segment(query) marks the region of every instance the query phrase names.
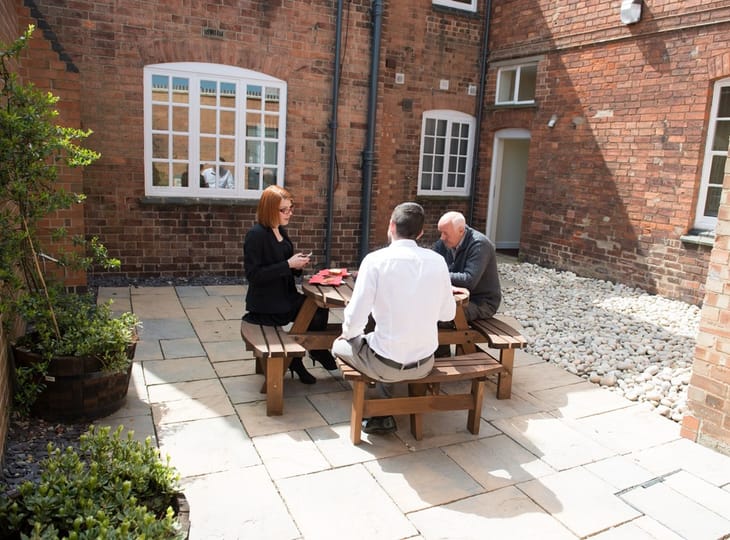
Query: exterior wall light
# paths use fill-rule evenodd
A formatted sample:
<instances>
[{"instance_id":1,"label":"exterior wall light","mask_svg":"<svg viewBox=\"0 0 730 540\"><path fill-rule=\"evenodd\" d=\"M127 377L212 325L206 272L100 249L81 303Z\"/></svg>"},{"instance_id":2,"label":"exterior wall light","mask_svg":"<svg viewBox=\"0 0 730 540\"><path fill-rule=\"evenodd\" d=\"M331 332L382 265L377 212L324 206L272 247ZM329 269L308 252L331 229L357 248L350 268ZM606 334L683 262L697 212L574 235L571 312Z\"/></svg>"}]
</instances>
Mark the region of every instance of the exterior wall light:
<instances>
[{"instance_id":1,"label":"exterior wall light","mask_svg":"<svg viewBox=\"0 0 730 540\"><path fill-rule=\"evenodd\" d=\"M642 0L622 0L621 3L620 14L621 22L626 25L637 23L641 19L642 5Z\"/></svg>"},{"instance_id":2,"label":"exterior wall light","mask_svg":"<svg viewBox=\"0 0 730 540\"><path fill-rule=\"evenodd\" d=\"M547 125L549 128L553 128L555 126L557 119L558 118L556 114L553 114L549 120L547 124Z\"/></svg>"}]
</instances>

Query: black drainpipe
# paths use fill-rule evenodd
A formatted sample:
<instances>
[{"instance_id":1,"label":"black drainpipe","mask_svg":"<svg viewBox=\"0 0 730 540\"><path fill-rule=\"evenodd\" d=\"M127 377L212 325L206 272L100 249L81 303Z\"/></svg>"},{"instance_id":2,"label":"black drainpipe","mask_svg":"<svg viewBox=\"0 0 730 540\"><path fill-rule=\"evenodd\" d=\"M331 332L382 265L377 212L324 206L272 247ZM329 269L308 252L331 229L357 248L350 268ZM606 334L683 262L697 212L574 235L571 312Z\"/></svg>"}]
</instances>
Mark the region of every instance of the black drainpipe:
<instances>
[{"instance_id":1,"label":"black drainpipe","mask_svg":"<svg viewBox=\"0 0 730 540\"><path fill-rule=\"evenodd\" d=\"M492 0L487 0L485 7L485 17L482 47L480 61L480 80L477 97L476 120L475 146L474 157L472 167L472 180L470 188L470 203L467 221L470 225L473 223L477 176L479 172L479 159L481 139L481 131L483 116L483 108L486 80L488 49L488 44L490 24Z\"/></svg>"},{"instance_id":2,"label":"black drainpipe","mask_svg":"<svg viewBox=\"0 0 730 540\"><path fill-rule=\"evenodd\" d=\"M333 229L332 225L334 209L334 198L336 167L337 135L338 124L337 124L339 89L340 77L340 58L342 26L343 0L338 0L336 24L336 36L334 56L334 64L332 94L332 108L330 126L330 156L328 180L327 203L327 215L325 247L325 267L329 267L331 262L331 248Z\"/></svg>"},{"instance_id":3,"label":"black drainpipe","mask_svg":"<svg viewBox=\"0 0 730 540\"><path fill-rule=\"evenodd\" d=\"M358 263L362 261L368 251L370 222L370 211L372 192L374 151L379 67L379 62L383 7L382 0L373 0L371 11L373 31L371 54L371 65L366 146L363 152L362 160L363 178L361 222L361 237Z\"/></svg>"}]
</instances>

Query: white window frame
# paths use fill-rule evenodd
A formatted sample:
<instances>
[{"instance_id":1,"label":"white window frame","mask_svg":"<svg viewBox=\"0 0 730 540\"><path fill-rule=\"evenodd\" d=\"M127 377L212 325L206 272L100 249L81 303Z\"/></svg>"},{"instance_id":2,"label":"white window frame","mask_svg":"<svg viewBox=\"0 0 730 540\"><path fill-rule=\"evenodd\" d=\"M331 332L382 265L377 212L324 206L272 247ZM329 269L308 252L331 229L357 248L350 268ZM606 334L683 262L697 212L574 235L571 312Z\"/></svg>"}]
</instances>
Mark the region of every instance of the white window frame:
<instances>
[{"instance_id":1,"label":"white window frame","mask_svg":"<svg viewBox=\"0 0 730 540\"><path fill-rule=\"evenodd\" d=\"M431 110L423 112L419 160L418 187L417 194L425 196L441 196L445 195L458 196L468 196L471 184L476 132L476 120L474 116L454 110ZM426 132L429 119L438 122L446 122L442 171L434 171L433 161L428 156L440 155L434 151L426 152L432 149L427 137L433 138L431 134ZM461 144L457 149L456 155L451 153L452 143L456 143L452 134L452 128L455 123L468 126L468 134L466 155L460 154ZM441 177L441 187L435 189L422 187L423 174L431 175L431 181L434 174ZM448 185L454 178L449 176L462 174L464 178L464 186ZM462 173L458 169L460 159L465 159Z\"/></svg>"},{"instance_id":2,"label":"white window frame","mask_svg":"<svg viewBox=\"0 0 730 540\"><path fill-rule=\"evenodd\" d=\"M432 0L432 4L435 5L457 9L472 12L477 12L477 0L462 1L450 0Z\"/></svg>"},{"instance_id":3,"label":"white window frame","mask_svg":"<svg viewBox=\"0 0 730 540\"><path fill-rule=\"evenodd\" d=\"M530 105L535 103L535 95L533 94L532 99L520 100L519 98L521 86L522 70L526 68L535 68L535 80L537 77L537 71L538 61L524 61L518 64L513 64L501 66L498 70L497 75L497 80L495 98L495 104L499 106L512 105ZM506 80L507 73L514 73L514 87L510 99L501 100L502 88ZM537 83L535 83L535 92L537 87Z\"/></svg>"},{"instance_id":4,"label":"white window frame","mask_svg":"<svg viewBox=\"0 0 730 540\"><path fill-rule=\"evenodd\" d=\"M152 197L189 197L219 199L258 199L264 186L261 180L267 167L275 174L275 184L283 185L285 172L287 82L262 73L227 65L207 63L181 62L148 65L144 67L144 143L145 195ZM208 134L208 141L214 141L217 156L214 163L203 161L215 167L232 166L235 171L235 184L233 189L200 187L201 142L206 136L200 132L200 109L214 110L217 118L224 114L235 114L233 134ZM155 75L188 79L188 93L187 104L175 102L173 96L167 101L155 101L156 106L169 103L170 108L177 107L187 108L187 131L176 131L170 118L167 129L153 129L153 79ZM260 99L262 119L268 118L276 127L276 137L269 137L264 128L256 137L247 135L247 112L256 113L255 109L247 110L247 86L260 86L278 93L278 111L268 111L266 99ZM220 85L235 85L235 107L201 105L200 81L214 81ZM168 136L169 151L167 156L153 156L153 135ZM187 155L180 158L174 155L174 146L171 140L176 136L187 137ZM168 168L169 186L154 185L153 164L161 169ZM247 141L251 144L260 144L259 157L256 161L247 162ZM250 189L247 185L250 170L256 170L259 177L259 189ZM188 183L187 188L177 184L181 179L175 174L187 163ZM223 139L235 155L229 157L220 150ZM264 148L270 148L276 144L276 150L266 154Z\"/></svg>"},{"instance_id":5,"label":"white window frame","mask_svg":"<svg viewBox=\"0 0 730 540\"><path fill-rule=\"evenodd\" d=\"M717 125L718 121L730 121L730 117L718 117L721 91L724 88L730 88L730 78L724 78L716 82L714 86L713 97L710 116L707 129L707 135L701 180L698 196L694 227L701 230L714 231L717 225L717 217L705 215L708 191L722 189L722 178L719 186L716 184L710 185L710 178L713 162L717 158L728 158L728 148L714 149Z\"/></svg>"}]
</instances>

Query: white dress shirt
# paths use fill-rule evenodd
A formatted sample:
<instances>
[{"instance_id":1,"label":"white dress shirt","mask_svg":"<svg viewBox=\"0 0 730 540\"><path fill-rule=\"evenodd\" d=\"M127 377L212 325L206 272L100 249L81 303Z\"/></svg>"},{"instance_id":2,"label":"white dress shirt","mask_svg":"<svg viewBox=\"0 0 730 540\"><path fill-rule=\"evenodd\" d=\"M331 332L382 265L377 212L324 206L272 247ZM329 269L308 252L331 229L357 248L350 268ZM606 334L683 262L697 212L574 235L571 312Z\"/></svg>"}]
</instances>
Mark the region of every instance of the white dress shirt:
<instances>
[{"instance_id":1,"label":"white dress shirt","mask_svg":"<svg viewBox=\"0 0 730 540\"><path fill-rule=\"evenodd\" d=\"M438 336L437 321L449 321L454 319L456 307L447 266L443 257L432 250L419 247L414 240L399 239L392 242L388 247L372 252L365 257L359 269L351 300L344 310L343 338L350 339L362 334L371 312L376 322L375 331L365 336L371 348L381 356L403 363L419 360L432 354L438 346Z\"/></svg>"}]
</instances>

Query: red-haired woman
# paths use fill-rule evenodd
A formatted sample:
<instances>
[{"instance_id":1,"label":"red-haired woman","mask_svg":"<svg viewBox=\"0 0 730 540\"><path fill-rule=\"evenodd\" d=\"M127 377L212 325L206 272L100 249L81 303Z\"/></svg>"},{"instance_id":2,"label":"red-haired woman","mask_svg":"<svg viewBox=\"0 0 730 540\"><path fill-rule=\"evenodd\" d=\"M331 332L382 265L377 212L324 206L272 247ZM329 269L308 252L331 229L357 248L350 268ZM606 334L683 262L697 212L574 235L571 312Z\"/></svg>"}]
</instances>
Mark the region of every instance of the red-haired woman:
<instances>
[{"instance_id":1,"label":"red-haired woman","mask_svg":"<svg viewBox=\"0 0 730 540\"><path fill-rule=\"evenodd\" d=\"M293 213L293 198L289 191L274 184L264 190L259 202L256 215L256 222L246 235L244 243L244 269L248 284L246 299L246 313L242 318L248 322L272 326L288 324L296 318L305 298L296 288L295 277L302 275L302 268L310 263L309 255L295 251L286 229ZM292 373L297 373L302 383L313 384L317 379L303 367L302 358L293 358L289 368ZM336 363L328 350L313 350L309 353L313 361L319 361L325 369L336 370ZM310 330L323 330L327 327L328 310L319 307L310 326Z\"/></svg>"}]
</instances>

